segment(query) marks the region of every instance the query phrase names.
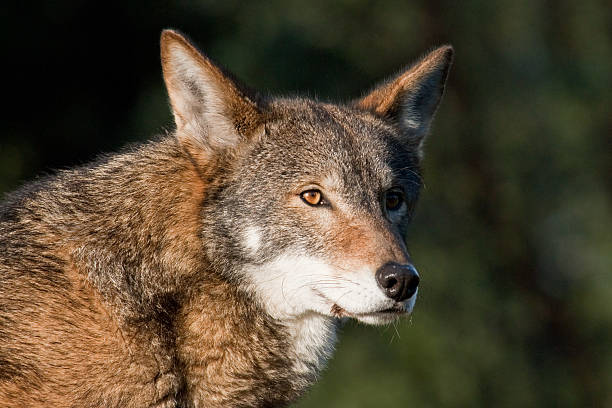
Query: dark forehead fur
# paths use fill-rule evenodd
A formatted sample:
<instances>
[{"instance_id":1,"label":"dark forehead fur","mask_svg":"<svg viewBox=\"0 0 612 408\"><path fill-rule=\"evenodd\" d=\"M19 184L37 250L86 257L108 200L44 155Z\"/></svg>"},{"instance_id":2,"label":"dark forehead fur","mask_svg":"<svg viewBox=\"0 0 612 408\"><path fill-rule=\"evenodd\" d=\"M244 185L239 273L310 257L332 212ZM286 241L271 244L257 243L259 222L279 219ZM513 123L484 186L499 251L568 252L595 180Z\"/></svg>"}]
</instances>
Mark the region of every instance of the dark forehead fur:
<instances>
[{"instance_id":1,"label":"dark forehead fur","mask_svg":"<svg viewBox=\"0 0 612 408\"><path fill-rule=\"evenodd\" d=\"M303 143L311 145L316 142L323 147L330 148L335 148L335 152L342 150L351 152L361 148L371 149L373 154L380 153L384 142L390 142L395 139L398 130L390 123L366 111L349 106L318 102L307 99L293 98L295 99L278 99L269 105L271 109L271 125L277 125L282 134L278 135L282 138L289 138L293 146L297 143Z\"/></svg>"},{"instance_id":2,"label":"dark forehead fur","mask_svg":"<svg viewBox=\"0 0 612 408\"><path fill-rule=\"evenodd\" d=\"M265 171L280 177L304 177L303 182L317 182L319 178L335 176L345 184L365 190L390 188L395 184L404 184L418 188L420 177L419 162L417 149L409 144L400 142L399 129L392 123L369 112L351 106L322 103L306 99L275 99L268 105L269 111L265 135L253 151L255 162L250 162L249 167L257 167L257 162L266 163Z\"/></svg>"}]
</instances>

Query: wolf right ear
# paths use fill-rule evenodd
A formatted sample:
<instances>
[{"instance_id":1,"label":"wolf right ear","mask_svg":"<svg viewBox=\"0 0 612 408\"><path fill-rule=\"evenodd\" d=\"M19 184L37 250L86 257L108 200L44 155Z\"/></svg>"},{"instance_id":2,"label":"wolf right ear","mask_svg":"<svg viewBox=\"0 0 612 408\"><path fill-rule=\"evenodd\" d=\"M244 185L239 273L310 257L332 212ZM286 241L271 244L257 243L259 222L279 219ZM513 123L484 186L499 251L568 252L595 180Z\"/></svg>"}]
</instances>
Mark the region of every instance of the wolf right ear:
<instances>
[{"instance_id":1,"label":"wolf right ear","mask_svg":"<svg viewBox=\"0 0 612 408\"><path fill-rule=\"evenodd\" d=\"M240 84L195 48L184 36L173 30L163 30L161 37L161 57L163 73L177 128L177 136L182 144L187 144L190 148L219 149L235 147L241 139L252 133L263 124L256 94Z\"/></svg>"},{"instance_id":2,"label":"wolf right ear","mask_svg":"<svg viewBox=\"0 0 612 408\"><path fill-rule=\"evenodd\" d=\"M438 48L431 52L407 70L391 80L377 87L355 103L357 107L371 111L377 115L391 120L399 126L405 143L417 148L420 155L423 141L429 130L430 125L444 91L446 81L454 52L452 47L447 45Z\"/></svg>"}]
</instances>

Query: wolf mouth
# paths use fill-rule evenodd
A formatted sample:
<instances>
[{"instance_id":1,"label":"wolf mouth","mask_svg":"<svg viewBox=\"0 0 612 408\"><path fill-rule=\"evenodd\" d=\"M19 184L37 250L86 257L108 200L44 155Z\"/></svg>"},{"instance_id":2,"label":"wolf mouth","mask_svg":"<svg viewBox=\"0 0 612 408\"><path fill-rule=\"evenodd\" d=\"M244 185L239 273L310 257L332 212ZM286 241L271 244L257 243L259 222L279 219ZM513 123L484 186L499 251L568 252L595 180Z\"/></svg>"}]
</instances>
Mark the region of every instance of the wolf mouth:
<instances>
[{"instance_id":1,"label":"wolf mouth","mask_svg":"<svg viewBox=\"0 0 612 408\"><path fill-rule=\"evenodd\" d=\"M401 305L396 305L389 308L376 311L372 312L360 313L351 315L356 318L363 317L374 317L383 315L390 316L394 316L398 317L409 312Z\"/></svg>"},{"instance_id":2,"label":"wolf mouth","mask_svg":"<svg viewBox=\"0 0 612 408\"><path fill-rule=\"evenodd\" d=\"M375 311L370 312L358 313L353 313L348 311L336 303L334 303L328 299L325 295L317 291L317 295L324 299L326 301L332 303L330 310L330 314L335 317L340 318L346 317L355 318L372 316L381 315L395 315L399 316L408 313L406 309L403 305L399 304L394 305L391 307Z\"/></svg>"},{"instance_id":3,"label":"wolf mouth","mask_svg":"<svg viewBox=\"0 0 612 408\"><path fill-rule=\"evenodd\" d=\"M357 319L366 317L387 316L393 316L398 317L402 315L407 313L407 311L404 307L400 306L395 306L377 311L361 313L352 313L347 311L341 307L334 303L331 308L331 314L337 317L348 317Z\"/></svg>"},{"instance_id":4,"label":"wolf mouth","mask_svg":"<svg viewBox=\"0 0 612 408\"><path fill-rule=\"evenodd\" d=\"M393 307L381 310L376 312L370 313L365 313L368 314L376 314L380 313L387 314L401 314L406 313L406 309L404 307L398 306L393 306Z\"/></svg>"}]
</instances>

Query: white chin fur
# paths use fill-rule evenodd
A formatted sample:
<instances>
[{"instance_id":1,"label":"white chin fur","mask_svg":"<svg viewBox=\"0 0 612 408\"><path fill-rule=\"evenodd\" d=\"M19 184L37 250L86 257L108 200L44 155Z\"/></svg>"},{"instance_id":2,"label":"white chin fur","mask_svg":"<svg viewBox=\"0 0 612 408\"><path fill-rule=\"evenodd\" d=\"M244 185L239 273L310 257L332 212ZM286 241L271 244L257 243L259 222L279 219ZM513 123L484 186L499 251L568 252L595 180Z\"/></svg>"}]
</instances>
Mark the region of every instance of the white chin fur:
<instances>
[{"instance_id":1,"label":"white chin fur","mask_svg":"<svg viewBox=\"0 0 612 408\"><path fill-rule=\"evenodd\" d=\"M403 302L404 309L404 313L369 313L352 316L357 320L363 323L373 325L381 325L388 324L402 317L410 315L414 307L418 292L418 288L416 293L409 299Z\"/></svg>"},{"instance_id":2,"label":"white chin fur","mask_svg":"<svg viewBox=\"0 0 612 408\"><path fill-rule=\"evenodd\" d=\"M393 322L397 320L402 315L396 314L385 314L382 313L378 314L359 315L355 316L355 319L362 323L370 325L385 325Z\"/></svg>"},{"instance_id":3,"label":"white chin fur","mask_svg":"<svg viewBox=\"0 0 612 408\"><path fill-rule=\"evenodd\" d=\"M320 259L306 256L284 255L264 265L250 268L246 271L255 293L271 316L280 320L291 319L313 312L332 317L351 317L368 324L385 324L411 312L416 299L416 294L402 304L405 313L378 313L383 310L398 306L396 302L386 297L376 283L374 271L365 269L357 271L338 270Z\"/></svg>"},{"instance_id":4,"label":"white chin fur","mask_svg":"<svg viewBox=\"0 0 612 408\"><path fill-rule=\"evenodd\" d=\"M327 315L327 301L316 293L316 287L325 285L329 278L331 271L328 265L312 257L287 255L283 255L268 263L255 267L249 268L246 272L256 295L272 317L282 320L293 319L312 311Z\"/></svg>"}]
</instances>

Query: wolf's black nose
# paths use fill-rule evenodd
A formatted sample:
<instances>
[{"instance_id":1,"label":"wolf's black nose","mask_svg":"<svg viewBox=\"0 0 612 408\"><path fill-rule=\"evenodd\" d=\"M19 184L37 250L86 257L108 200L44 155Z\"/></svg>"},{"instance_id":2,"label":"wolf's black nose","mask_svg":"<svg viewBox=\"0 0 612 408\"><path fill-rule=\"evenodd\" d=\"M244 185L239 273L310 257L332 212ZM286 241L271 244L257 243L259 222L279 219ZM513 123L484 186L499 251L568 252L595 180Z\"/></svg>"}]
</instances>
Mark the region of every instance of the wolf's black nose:
<instances>
[{"instance_id":1,"label":"wolf's black nose","mask_svg":"<svg viewBox=\"0 0 612 408\"><path fill-rule=\"evenodd\" d=\"M416 291L420 279L417 270L410 264L406 265L402 265L394 263L389 263L382 266L376 273L376 279L378 284L382 289L386 296L399 302L408 299L413 296Z\"/></svg>"}]
</instances>

